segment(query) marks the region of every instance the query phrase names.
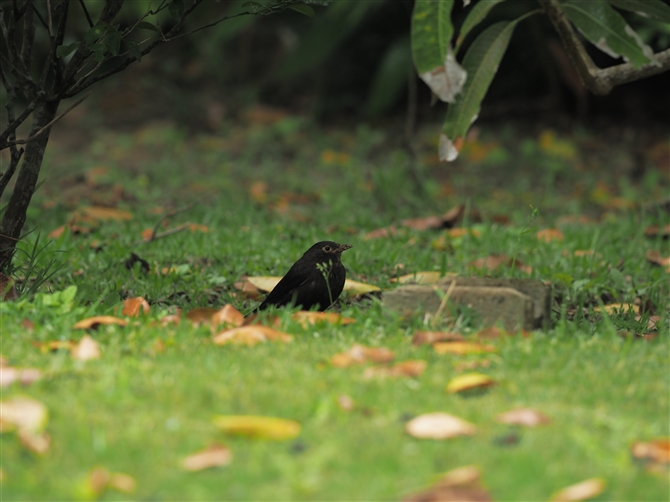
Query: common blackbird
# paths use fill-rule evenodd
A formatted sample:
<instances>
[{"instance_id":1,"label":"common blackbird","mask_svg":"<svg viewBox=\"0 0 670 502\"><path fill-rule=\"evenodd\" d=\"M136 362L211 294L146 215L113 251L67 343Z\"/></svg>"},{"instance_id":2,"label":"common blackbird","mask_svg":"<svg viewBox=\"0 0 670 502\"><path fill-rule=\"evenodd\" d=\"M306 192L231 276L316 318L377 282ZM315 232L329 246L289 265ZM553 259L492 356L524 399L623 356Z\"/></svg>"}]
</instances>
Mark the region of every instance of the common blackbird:
<instances>
[{"instance_id":1,"label":"common blackbird","mask_svg":"<svg viewBox=\"0 0 670 502\"><path fill-rule=\"evenodd\" d=\"M324 311L338 298L344 287L346 276L346 270L340 260L341 253L353 246L346 244L340 244L330 241L322 241L315 244L296 262L292 266L286 274L264 300L256 310L264 310L271 305L280 306L290 305L299 307L307 311L316 306L319 311Z\"/></svg>"}]
</instances>

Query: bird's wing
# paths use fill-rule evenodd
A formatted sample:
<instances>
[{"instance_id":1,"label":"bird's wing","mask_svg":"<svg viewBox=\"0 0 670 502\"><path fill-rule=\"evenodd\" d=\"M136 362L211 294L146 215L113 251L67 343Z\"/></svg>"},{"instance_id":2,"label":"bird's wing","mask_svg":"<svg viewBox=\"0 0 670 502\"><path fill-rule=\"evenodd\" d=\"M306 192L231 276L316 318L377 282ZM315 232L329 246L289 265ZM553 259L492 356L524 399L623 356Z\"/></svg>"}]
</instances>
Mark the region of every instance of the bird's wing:
<instances>
[{"instance_id":1,"label":"bird's wing","mask_svg":"<svg viewBox=\"0 0 670 502\"><path fill-rule=\"evenodd\" d=\"M264 300L259 307L261 310L269 305L276 305L280 306L290 303L293 299L294 294L296 290L310 281L313 270L314 264L296 262Z\"/></svg>"}]
</instances>

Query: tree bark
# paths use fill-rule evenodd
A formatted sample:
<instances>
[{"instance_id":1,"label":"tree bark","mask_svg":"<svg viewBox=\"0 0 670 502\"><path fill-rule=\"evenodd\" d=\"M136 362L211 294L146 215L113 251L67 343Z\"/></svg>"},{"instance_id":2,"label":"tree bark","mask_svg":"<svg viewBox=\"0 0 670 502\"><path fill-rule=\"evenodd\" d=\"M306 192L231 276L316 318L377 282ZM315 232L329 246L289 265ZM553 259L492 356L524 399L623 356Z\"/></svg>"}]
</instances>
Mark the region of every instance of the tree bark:
<instances>
[{"instance_id":1,"label":"tree bark","mask_svg":"<svg viewBox=\"0 0 670 502\"><path fill-rule=\"evenodd\" d=\"M37 183L50 132L50 127L34 140L27 144L15 186L2 218L2 223L0 227L0 270L4 270L11 262L16 245L20 238L22 229L26 219L26 214ZM56 116L60 99L44 103L35 110L32 128L30 135L34 134L52 121Z\"/></svg>"}]
</instances>

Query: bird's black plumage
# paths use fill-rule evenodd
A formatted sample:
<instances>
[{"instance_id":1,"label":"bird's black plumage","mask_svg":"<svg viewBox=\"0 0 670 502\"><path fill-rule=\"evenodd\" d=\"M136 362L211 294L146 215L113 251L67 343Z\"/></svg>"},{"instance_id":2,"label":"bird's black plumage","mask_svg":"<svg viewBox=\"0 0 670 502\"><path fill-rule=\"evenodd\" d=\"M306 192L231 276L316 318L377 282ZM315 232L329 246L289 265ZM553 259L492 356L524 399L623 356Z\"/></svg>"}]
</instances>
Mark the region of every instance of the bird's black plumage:
<instances>
[{"instance_id":1,"label":"bird's black plumage","mask_svg":"<svg viewBox=\"0 0 670 502\"><path fill-rule=\"evenodd\" d=\"M299 306L304 310L309 310L314 307L321 311L326 310L339 296L343 290L346 278L346 271L340 259L341 253L352 247L347 244L340 244L330 241L322 241L315 244L294 264L256 310L264 310L271 305L280 306L290 305Z\"/></svg>"}]
</instances>

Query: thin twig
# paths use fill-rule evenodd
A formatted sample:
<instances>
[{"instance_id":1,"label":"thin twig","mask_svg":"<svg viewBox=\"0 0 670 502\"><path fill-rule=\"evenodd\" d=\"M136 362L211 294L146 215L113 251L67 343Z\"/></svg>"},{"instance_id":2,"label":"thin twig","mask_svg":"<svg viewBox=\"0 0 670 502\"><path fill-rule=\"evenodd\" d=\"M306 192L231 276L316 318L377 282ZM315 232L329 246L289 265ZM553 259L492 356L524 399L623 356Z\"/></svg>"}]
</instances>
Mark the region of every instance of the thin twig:
<instances>
[{"instance_id":1,"label":"thin twig","mask_svg":"<svg viewBox=\"0 0 670 502\"><path fill-rule=\"evenodd\" d=\"M142 240L136 242L133 246L137 246L143 244L149 243L164 237L180 232L189 228L193 224L190 222L186 222L186 223L160 233L153 235L150 240L146 240L142 239Z\"/></svg>"},{"instance_id":2,"label":"thin twig","mask_svg":"<svg viewBox=\"0 0 670 502\"><path fill-rule=\"evenodd\" d=\"M33 141L49 128L56 122L62 118L73 109L83 102L87 98L89 97L92 91L89 91L81 98L70 107L67 110L44 126L34 134L27 138L23 140L18 140L11 142L7 143L11 145L25 144Z\"/></svg>"},{"instance_id":3,"label":"thin twig","mask_svg":"<svg viewBox=\"0 0 670 502\"><path fill-rule=\"evenodd\" d=\"M52 17L50 0L47 0L47 11L48 17L47 15L48 23L48 30L50 38L53 38Z\"/></svg>"},{"instance_id":4,"label":"thin twig","mask_svg":"<svg viewBox=\"0 0 670 502\"><path fill-rule=\"evenodd\" d=\"M448 288L446 293L442 299L440 304L436 312L433 317L431 325L434 328L439 318L456 286L457 282L456 280L453 280Z\"/></svg>"},{"instance_id":5,"label":"thin twig","mask_svg":"<svg viewBox=\"0 0 670 502\"><path fill-rule=\"evenodd\" d=\"M90 28L92 28L94 25L89 13L85 5L84 0L79 0L79 2L81 6L87 20Z\"/></svg>"},{"instance_id":6,"label":"thin twig","mask_svg":"<svg viewBox=\"0 0 670 502\"><path fill-rule=\"evenodd\" d=\"M180 230L171 229L161 233L158 233L158 230L161 224L168 219L185 212L193 208L198 202L193 202L181 208L169 212L161 217L157 222L152 230L151 236L147 239L143 239L134 244L137 245L152 242L158 238L175 233ZM192 224L188 221L185 225L188 226ZM179 228L184 225L179 226L174 228Z\"/></svg>"}]
</instances>

